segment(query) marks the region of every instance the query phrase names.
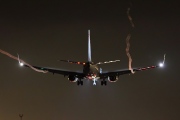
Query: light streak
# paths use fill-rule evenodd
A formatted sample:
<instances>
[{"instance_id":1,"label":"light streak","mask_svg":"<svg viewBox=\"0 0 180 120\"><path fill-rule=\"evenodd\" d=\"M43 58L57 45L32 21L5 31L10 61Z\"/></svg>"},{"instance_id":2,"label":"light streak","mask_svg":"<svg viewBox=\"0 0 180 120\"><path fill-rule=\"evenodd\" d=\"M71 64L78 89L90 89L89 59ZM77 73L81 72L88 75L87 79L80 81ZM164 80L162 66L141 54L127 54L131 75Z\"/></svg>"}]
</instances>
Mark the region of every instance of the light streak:
<instances>
[{"instance_id":1,"label":"light streak","mask_svg":"<svg viewBox=\"0 0 180 120\"><path fill-rule=\"evenodd\" d=\"M164 54L164 59L162 64L164 65L165 61L166 54Z\"/></svg>"},{"instance_id":2,"label":"light streak","mask_svg":"<svg viewBox=\"0 0 180 120\"><path fill-rule=\"evenodd\" d=\"M130 9L130 6L127 10L127 15L132 27L134 28L135 26L132 20L132 18L129 13Z\"/></svg>"},{"instance_id":3,"label":"light streak","mask_svg":"<svg viewBox=\"0 0 180 120\"><path fill-rule=\"evenodd\" d=\"M126 45L127 45L126 49L126 53L129 60L128 67L129 65L129 70L132 71L130 72L134 74L135 73L132 68L132 60L131 56L129 52L130 46L130 41L129 43L131 36L131 34L127 34L129 35L126 37ZM130 6L127 10L127 16L131 24L132 28L136 27L135 26L132 20L132 18L129 13L130 9ZM132 7L132 4L131 5Z\"/></svg>"},{"instance_id":4,"label":"light streak","mask_svg":"<svg viewBox=\"0 0 180 120\"><path fill-rule=\"evenodd\" d=\"M129 41L131 37L131 33L130 35L129 33L126 39L126 43L127 45L126 49L126 53L128 57L129 61L128 66L129 64L129 71L130 69L132 74L133 73L134 75L135 72L133 70L131 64L132 66L132 60L131 56L129 52L130 46L130 42Z\"/></svg>"},{"instance_id":5,"label":"light streak","mask_svg":"<svg viewBox=\"0 0 180 120\"><path fill-rule=\"evenodd\" d=\"M115 61L111 61L99 62L95 64L104 64L108 63L119 62L121 60L113 60Z\"/></svg>"},{"instance_id":6,"label":"light streak","mask_svg":"<svg viewBox=\"0 0 180 120\"><path fill-rule=\"evenodd\" d=\"M18 61L21 66L25 65L29 67L35 71L38 72L46 73L49 71L41 70L37 69L31 65L27 63L21 59L20 59L18 54L18 57L16 57L7 52L0 49L0 53L1 53L13 59Z\"/></svg>"},{"instance_id":7,"label":"light streak","mask_svg":"<svg viewBox=\"0 0 180 120\"><path fill-rule=\"evenodd\" d=\"M164 66L166 54L164 54L164 58L163 62L158 65L161 67L163 67Z\"/></svg>"}]
</instances>

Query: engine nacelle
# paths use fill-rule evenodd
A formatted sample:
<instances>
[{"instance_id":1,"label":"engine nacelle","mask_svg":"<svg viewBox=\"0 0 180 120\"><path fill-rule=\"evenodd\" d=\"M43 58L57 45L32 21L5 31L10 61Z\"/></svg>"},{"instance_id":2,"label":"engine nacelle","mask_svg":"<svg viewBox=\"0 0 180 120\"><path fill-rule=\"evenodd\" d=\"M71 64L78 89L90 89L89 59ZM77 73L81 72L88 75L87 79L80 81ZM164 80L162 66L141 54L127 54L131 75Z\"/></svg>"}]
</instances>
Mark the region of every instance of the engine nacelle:
<instances>
[{"instance_id":1,"label":"engine nacelle","mask_svg":"<svg viewBox=\"0 0 180 120\"><path fill-rule=\"evenodd\" d=\"M78 78L72 75L69 75L68 80L71 82L77 82Z\"/></svg>"},{"instance_id":2,"label":"engine nacelle","mask_svg":"<svg viewBox=\"0 0 180 120\"><path fill-rule=\"evenodd\" d=\"M111 82L116 82L118 80L118 76L108 76L108 81Z\"/></svg>"}]
</instances>

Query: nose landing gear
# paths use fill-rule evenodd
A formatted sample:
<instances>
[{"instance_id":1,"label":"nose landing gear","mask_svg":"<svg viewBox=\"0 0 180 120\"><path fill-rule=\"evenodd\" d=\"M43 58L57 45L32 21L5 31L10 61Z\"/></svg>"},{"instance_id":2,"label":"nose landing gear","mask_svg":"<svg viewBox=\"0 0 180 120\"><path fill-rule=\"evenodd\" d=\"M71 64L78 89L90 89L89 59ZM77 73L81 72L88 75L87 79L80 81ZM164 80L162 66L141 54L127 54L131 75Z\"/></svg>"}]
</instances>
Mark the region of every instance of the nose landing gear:
<instances>
[{"instance_id":1,"label":"nose landing gear","mask_svg":"<svg viewBox=\"0 0 180 120\"><path fill-rule=\"evenodd\" d=\"M98 80L94 79L93 80L93 85L96 85L96 81Z\"/></svg>"},{"instance_id":2,"label":"nose landing gear","mask_svg":"<svg viewBox=\"0 0 180 120\"><path fill-rule=\"evenodd\" d=\"M102 81L101 82L102 87L104 84L106 86L107 85L107 81L104 80Z\"/></svg>"}]
</instances>

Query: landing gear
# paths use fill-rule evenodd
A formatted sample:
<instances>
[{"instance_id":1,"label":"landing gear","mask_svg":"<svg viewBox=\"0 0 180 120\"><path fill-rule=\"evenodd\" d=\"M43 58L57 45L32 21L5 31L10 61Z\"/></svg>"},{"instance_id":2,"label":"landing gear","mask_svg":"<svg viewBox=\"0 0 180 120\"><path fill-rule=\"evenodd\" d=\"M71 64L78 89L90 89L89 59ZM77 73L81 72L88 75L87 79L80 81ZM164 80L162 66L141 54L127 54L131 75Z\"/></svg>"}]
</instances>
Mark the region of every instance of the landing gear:
<instances>
[{"instance_id":1,"label":"landing gear","mask_svg":"<svg viewBox=\"0 0 180 120\"><path fill-rule=\"evenodd\" d=\"M78 87L79 85L83 85L83 81L79 80L77 82Z\"/></svg>"},{"instance_id":2,"label":"landing gear","mask_svg":"<svg viewBox=\"0 0 180 120\"><path fill-rule=\"evenodd\" d=\"M94 77L93 81L93 85L96 85L96 81L97 81Z\"/></svg>"},{"instance_id":3,"label":"landing gear","mask_svg":"<svg viewBox=\"0 0 180 120\"><path fill-rule=\"evenodd\" d=\"M102 87L104 84L106 86L107 85L107 81L104 80L102 81L101 82Z\"/></svg>"}]
</instances>

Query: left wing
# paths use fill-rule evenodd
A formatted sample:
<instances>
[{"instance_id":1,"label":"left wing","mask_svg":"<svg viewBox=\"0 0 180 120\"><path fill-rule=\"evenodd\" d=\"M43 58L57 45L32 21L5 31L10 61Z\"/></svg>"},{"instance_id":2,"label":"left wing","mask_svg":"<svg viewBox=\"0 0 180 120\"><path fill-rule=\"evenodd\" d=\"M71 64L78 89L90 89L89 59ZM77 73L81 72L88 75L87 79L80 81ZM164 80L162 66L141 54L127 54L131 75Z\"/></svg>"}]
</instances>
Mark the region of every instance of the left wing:
<instances>
[{"instance_id":1,"label":"left wing","mask_svg":"<svg viewBox=\"0 0 180 120\"><path fill-rule=\"evenodd\" d=\"M118 76L126 74L131 74L131 70L127 70L129 69L125 70L119 70L111 72L105 72L100 74L100 78L107 78L109 76ZM159 67L161 66L149 66L151 67L147 67L133 68L133 70L134 72L147 70Z\"/></svg>"},{"instance_id":2,"label":"left wing","mask_svg":"<svg viewBox=\"0 0 180 120\"><path fill-rule=\"evenodd\" d=\"M53 73L53 74L57 73L55 74L60 74L66 76L72 75L78 77L78 78L82 78L86 75L83 74L83 72L77 72L71 71L63 70L52 68L46 67L32 66L33 67L39 70L41 70ZM28 65L24 65L26 67L30 67Z\"/></svg>"}]
</instances>

